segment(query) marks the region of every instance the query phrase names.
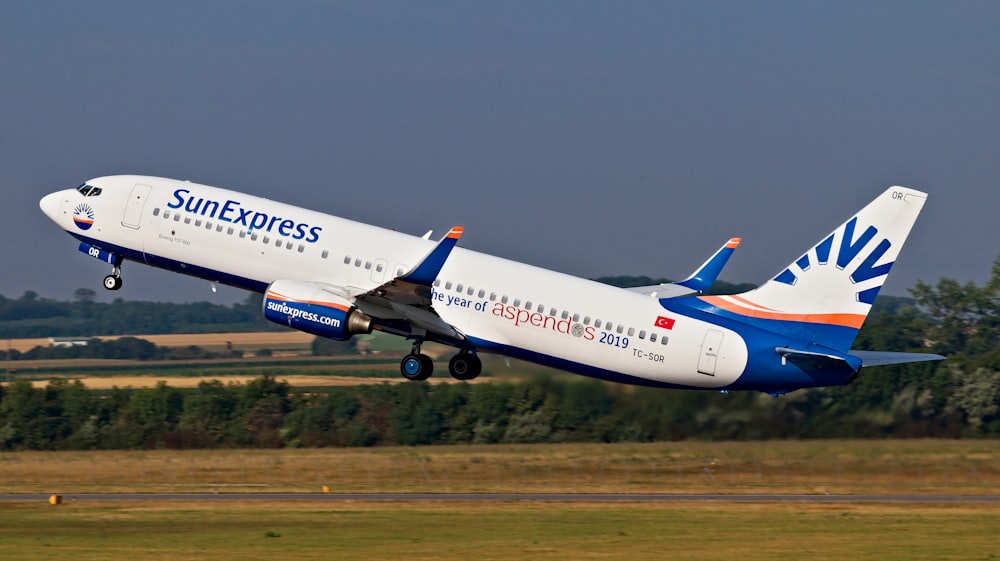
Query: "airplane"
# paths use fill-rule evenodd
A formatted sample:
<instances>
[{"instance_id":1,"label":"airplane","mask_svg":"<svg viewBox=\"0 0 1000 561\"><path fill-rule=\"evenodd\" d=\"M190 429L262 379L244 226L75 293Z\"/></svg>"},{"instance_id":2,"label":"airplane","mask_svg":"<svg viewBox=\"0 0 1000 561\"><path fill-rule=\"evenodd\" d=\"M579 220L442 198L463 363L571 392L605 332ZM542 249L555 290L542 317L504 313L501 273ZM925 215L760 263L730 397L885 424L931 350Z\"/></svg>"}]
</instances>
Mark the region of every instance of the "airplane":
<instances>
[{"instance_id":1,"label":"airplane","mask_svg":"<svg viewBox=\"0 0 1000 561\"><path fill-rule=\"evenodd\" d=\"M944 359L940 355L851 350L852 344L928 196L924 192L896 186L887 190L757 289L734 295L704 295L739 244L733 237L683 282L624 289L457 247L464 229L457 225L436 241L428 234L415 236L237 192L186 181L147 176L123 175L90 179L77 188L53 192L40 200L41 211L79 242L79 250L112 266L103 286L111 291L122 288L122 263L130 261L185 274L263 294L262 313L270 321L322 337L343 341L375 330L411 339L412 349L400 362L400 373L409 380L427 380L435 366L420 346L428 340L457 348L447 367L451 377L470 381L482 372L480 353L494 353L608 381L652 387L717 391L752 390L777 395L804 388L849 384L868 366Z\"/></svg>"}]
</instances>

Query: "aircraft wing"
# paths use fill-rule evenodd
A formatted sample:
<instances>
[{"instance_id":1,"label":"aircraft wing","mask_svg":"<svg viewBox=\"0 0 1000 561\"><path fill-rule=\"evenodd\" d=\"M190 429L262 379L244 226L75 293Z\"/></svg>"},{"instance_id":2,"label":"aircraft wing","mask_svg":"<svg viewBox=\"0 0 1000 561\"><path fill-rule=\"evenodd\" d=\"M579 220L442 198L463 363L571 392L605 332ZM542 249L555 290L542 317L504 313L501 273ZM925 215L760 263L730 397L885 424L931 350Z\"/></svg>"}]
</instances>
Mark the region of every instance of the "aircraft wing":
<instances>
[{"instance_id":1,"label":"aircraft wing","mask_svg":"<svg viewBox=\"0 0 1000 561\"><path fill-rule=\"evenodd\" d=\"M713 284L735 250L741 242L741 238L731 238L716 252L687 278L677 282L628 288L628 290L648 295L655 298L673 298L704 291Z\"/></svg>"},{"instance_id":2,"label":"aircraft wing","mask_svg":"<svg viewBox=\"0 0 1000 561\"><path fill-rule=\"evenodd\" d=\"M451 339L462 340L466 337L441 318L432 308L431 288L444 264L464 231L463 227L457 226L451 229L421 261L407 272L375 288L355 296L355 303L360 311L376 319L407 321L419 333L420 331L434 333Z\"/></svg>"}]
</instances>

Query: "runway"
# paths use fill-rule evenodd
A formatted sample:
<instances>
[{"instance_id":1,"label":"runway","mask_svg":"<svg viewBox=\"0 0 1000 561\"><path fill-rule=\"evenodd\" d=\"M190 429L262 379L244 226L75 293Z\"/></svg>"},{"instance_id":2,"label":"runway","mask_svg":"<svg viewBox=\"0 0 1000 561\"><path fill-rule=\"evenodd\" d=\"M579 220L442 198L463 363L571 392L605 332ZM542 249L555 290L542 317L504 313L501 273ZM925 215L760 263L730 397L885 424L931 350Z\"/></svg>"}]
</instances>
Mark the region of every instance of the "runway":
<instances>
[{"instance_id":1,"label":"runway","mask_svg":"<svg viewBox=\"0 0 1000 561\"><path fill-rule=\"evenodd\" d=\"M939 495L917 494L698 494L538 493L338 493L162 493L85 493L60 495L64 501L292 501L337 502L349 501L424 502L438 501L455 502L618 502L669 503L692 502L747 503L1000 503L1000 495ZM0 501L47 501L52 494L0 494Z\"/></svg>"}]
</instances>

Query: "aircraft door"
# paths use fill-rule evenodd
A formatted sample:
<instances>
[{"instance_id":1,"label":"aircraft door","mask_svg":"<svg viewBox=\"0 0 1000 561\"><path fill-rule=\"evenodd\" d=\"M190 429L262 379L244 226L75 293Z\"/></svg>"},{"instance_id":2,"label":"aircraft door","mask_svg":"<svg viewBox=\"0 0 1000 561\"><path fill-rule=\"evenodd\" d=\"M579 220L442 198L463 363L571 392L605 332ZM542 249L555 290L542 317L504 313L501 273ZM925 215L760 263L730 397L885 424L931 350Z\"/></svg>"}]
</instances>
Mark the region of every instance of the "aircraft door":
<instances>
[{"instance_id":1,"label":"aircraft door","mask_svg":"<svg viewBox=\"0 0 1000 561\"><path fill-rule=\"evenodd\" d=\"M122 225L134 229L140 229L142 212L149 194L151 187L146 185L136 184L133 188L126 204L122 220Z\"/></svg>"},{"instance_id":2,"label":"aircraft door","mask_svg":"<svg viewBox=\"0 0 1000 561\"><path fill-rule=\"evenodd\" d=\"M724 334L720 331L711 329L707 331L704 339L698 365L698 372L707 375L714 376L722 340Z\"/></svg>"}]
</instances>

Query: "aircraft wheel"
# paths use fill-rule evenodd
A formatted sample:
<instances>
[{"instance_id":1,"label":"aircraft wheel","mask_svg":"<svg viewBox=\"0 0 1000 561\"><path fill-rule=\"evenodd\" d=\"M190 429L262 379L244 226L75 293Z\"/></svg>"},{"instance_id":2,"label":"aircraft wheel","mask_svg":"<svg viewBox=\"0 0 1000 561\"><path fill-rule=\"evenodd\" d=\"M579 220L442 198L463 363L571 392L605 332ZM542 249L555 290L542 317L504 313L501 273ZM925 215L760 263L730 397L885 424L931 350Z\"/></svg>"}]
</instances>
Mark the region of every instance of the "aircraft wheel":
<instances>
[{"instance_id":1,"label":"aircraft wheel","mask_svg":"<svg viewBox=\"0 0 1000 561\"><path fill-rule=\"evenodd\" d=\"M482 367L481 359L471 353L463 352L454 356L449 363L449 372L453 378L460 380L470 380L474 379L481 373Z\"/></svg>"},{"instance_id":2,"label":"aircraft wheel","mask_svg":"<svg viewBox=\"0 0 1000 561\"><path fill-rule=\"evenodd\" d=\"M418 381L425 380L430 377L433 371L433 362L427 355L419 354L409 354L403 358L400 364L400 371L404 378L413 381Z\"/></svg>"},{"instance_id":3,"label":"aircraft wheel","mask_svg":"<svg viewBox=\"0 0 1000 561\"><path fill-rule=\"evenodd\" d=\"M108 290L118 290L122 287L123 283L122 278L114 275L109 275L104 278L104 287Z\"/></svg>"}]
</instances>

